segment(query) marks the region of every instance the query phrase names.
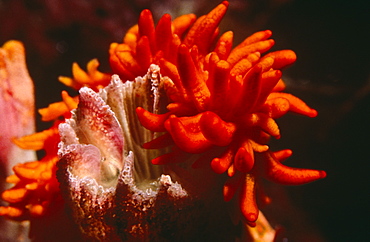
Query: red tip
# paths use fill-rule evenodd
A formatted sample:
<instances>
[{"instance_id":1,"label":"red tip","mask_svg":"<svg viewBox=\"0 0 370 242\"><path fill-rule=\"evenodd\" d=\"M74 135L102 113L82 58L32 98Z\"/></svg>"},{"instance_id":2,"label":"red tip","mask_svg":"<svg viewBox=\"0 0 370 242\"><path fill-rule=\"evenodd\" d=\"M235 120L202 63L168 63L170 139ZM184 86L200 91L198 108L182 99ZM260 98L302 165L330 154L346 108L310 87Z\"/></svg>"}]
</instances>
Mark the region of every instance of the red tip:
<instances>
[{"instance_id":1,"label":"red tip","mask_svg":"<svg viewBox=\"0 0 370 242\"><path fill-rule=\"evenodd\" d=\"M272 36L272 31L270 30L265 30L264 33L265 31L266 35L270 36L268 37Z\"/></svg>"},{"instance_id":2,"label":"red tip","mask_svg":"<svg viewBox=\"0 0 370 242\"><path fill-rule=\"evenodd\" d=\"M246 219L251 222L252 222L256 221L258 217L257 214L253 213L249 213L246 215Z\"/></svg>"},{"instance_id":3,"label":"red tip","mask_svg":"<svg viewBox=\"0 0 370 242\"><path fill-rule=\"evenodd\" d=\"M225 5L227 8L229 6L229 2L227 1L223 1L221 4Z\"/></svg>"},{"instance_id":4,"label":"red tip","mask_svg":"<svg viewBox=\"0 0 370 242\"><path fill-rule=\"evenodd\" d=\"M317 116L318 114L318 113L315 109L311 109L311 112L307 115L312 118Z\"/></svg>"},{"instance_id":5,"label":"red tip","mask_svg":"<svg viewBox=\"0 0 370 242\"><path fill-rule=\"evenodd\" d=\"M328 174L324 171L319 171L319 174L321 179L326 177L327 175Z\"/></svg>"}]
</instances>

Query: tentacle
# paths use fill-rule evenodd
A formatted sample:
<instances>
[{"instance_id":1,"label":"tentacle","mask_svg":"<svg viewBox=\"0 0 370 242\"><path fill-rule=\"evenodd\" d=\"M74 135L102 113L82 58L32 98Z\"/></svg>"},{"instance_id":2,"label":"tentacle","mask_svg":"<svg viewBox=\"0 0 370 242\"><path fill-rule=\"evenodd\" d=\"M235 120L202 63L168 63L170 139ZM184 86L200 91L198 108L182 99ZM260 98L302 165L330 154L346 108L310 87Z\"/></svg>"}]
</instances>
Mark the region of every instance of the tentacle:
<instances>
[{"instance_id":1,"label":"tentacle","mask_svg":"<svg viewBox=\"0 0 370 242\"><path fill-rule=\"evenodd\" d=\"M197 70L192 58L186 45L180 45L179 50L178 63L179 73L184 87L188 96L192 98L195 105L200 112L206 110L209 103L210 96L210 92L205 82L202 78Z\"/></svg>"},{"instance_id":2,"label":"tentacle","mask_svg":"<svg viewBox=\"0 0 370 242\"><path fill-rule=\"evenodd\" d=\"M174 34L179 35L177 36L182 37L183 33L189 29L196 19L196 15L194 14L186 14L188 15L183 15L176 18L172 21L172 25L174 30Z\"/></svg>"},{"instance_id":3,"label":"tentacle","mask_svg":"<svg viewBox=\"0 0 370 242\"><path fill-rule=\"evenodd\" d=\"M264 166L265 177L277 183L288 185L299 185L304 184L318 180L326 177L326 172L324 171L308 169L294 168L288 167L280 163L274 156L271 152L266 152L264 155L265 159Z\"/></svg>"},{"instance_id":4,"label":"tentacle","mask_svg":"<svg viewBox=\"0 0 370 242\"><path fill-rule=\"evenodd\" d=\"M238 150L234 158L234 160L235 168L240 171L244 173L248 172L253 168L254 164L254 152L251 145L249 141L247 141L243 143L243 144Z\"/></svg>"},{"instance_id":5,"label":"tentacle","mask_svg":"<svg viewBox=\"0 0 370 242\"><path fill-rule=\"evenodd\" d=\"M290 108L290 104L288 100L284 98L271 98L273 99L269 99L265 102L264 106L268 108L268 112L270 117L275 119L281 117L288 112Z\"/></svg>"},{"instance_id":6,"label":"tentacle","mask_svg":"<svg viewBox=\"0 0 370 242\"><path fill-rule=\"evenodd\" d=\"M259 61L261 56L260 52L254 52L248 55L244 58L239 61L234 65L233 66L230 72L230 75L233 76L241 75L245 75L249 69Z\"/></svg>"},{"instance_id":7,"label":"tentacle","mask_svg":"<svg viewBox=\"0 0 370 242\"><path fill-rule=\"evenodd\" d=\"M213 34L216 30L221 20L225 14L229 4L227 1L224 1L216 7L203 18L201 20L198 24L194 24L194 26L190 29L188 34L185 39L184 42L188 47L192 47L193 45L197 45L199 49L202 54L208 53L214 36Z\"/></svg>"},{"instance_id":8,"label":"tentacle","mask_svg":"<svg viewBox=\"0 0 370 242\"><path fill-rule=\"evenodd\" d=\"M263 130L276 138L280 138L280 132L279 128L274 119L270 118L270 117L263 113L252 113L254 114L246 115L243 119L243 120L247 126L258 126Z\"/></svg>"},{"instance_id":9,"label":"tentacle","mask_svg":"<svg viewBox=\"0 0 370 242\"><path fill-rule=\"evenodd\" d=\"M290 104L290 111L300 114L310 117L316 117L317 115L317 111L313 109L310 108L307 104L297 97L293 96L292 94L286 93L282 93L278 92L280 93L271 93L268 98L268 100L271 99L280 97L288 100Z\"/></svg>"},{"instance_id":10,"label":"tentacle","mask_svg":"<svg viewBox=\"0 0 370 242\"><path fill-rule=\"evenodd\" d=\"M288 158L293 154L292 150L288 149L283 149L285 150L275 151L277 152L272 152L273 156L280 162L282 162Z\"/></svg>"},{"instance_id":11,"label":"tentacle","mask_svg":"<svg viewBox=\"0 0 370 242\"><path fill-rule=\"evenodd\" d=\"M165 59L170 54L169 51L170 44L172 41L171 19L171 16L168 14L164 14L159 21L156 27L155 32L156 44L157 50L159 50L163 51Z\"/></svg>"},{"instance_id":12,"label":"tentacle","mask_svg":"<svg viewBox=\"0 0 370 242\"><path fill-rule=\"evenodd\" d=\"M261 87L260 94L257 101L255 105L255 108L257 108L261 106L265 103L267 98L273 89L279 81L282 75L282 72L279 70L272 70L265 72L260 75L260 79Z\"/></svg>"},{"instance_id":13,"label":"tentacle","mask_svg":"<svg viewBox=\"0 0 370 242\"><path fill-rule=\"evenodd\" d=\"M146 129L156 132L162 132L166 131L165 127L164 126L165 121L167 120L171 113L169 112L168 112L164 114L154 114L140 107L139 106L136 110L137 115L140 122Z\"/></svg>"},{"instance_id":14,"label":"tentacle","mask_svg":"<svg viewBox=\"0 0 370 242\"><path fill-rule=\"evenodd\" d=\"M230 66L226 61L222 60L218 62L217 62L216 66L215 66L213 75L212 80L210 80L211 88L210 86L211 94L211 105L210 109L213 110L218 111L222 113L226 107L225 108L225 104L223 101L227 95L229 91L229 80Z\"/></svg>"},{"instance_id":15,"label":"tentacle","mask_svg":"<svg viewBox=\"0 0 370 242\"><path fill-rule=\"evenodd\" d=\"M236 130L236 126L235 124L223 121L218 115L212 112L208 111L203 113L202 114L199 124L200 124L200 129L205 137L213 144L219 146L226 146L230 144L233 138L233 134L234 134Z\"/></svg>"},{"instance_id":16,"label":"tentacle","mask_svg":"<svg viewBox=\"0 0 370 242\"><path fill-rule=\"evenodd\" d=\"M148 37L146 36L142 36L137 43L136 50L136 57L138 60L138 62L144 71L146 71L149 67L152 62L153 58L150 47L150 43Z\"/></svg>"},{"instance_id":17,"label":"tentacle","mask_svg":"<svg viewBox=\"0 0 370 242\"><path fill-rule=\"evenodd\" d=\"M250 45L254 43L266 40L272 36L272 32L269 30L263 30L265 31L260 31L255 33L248 37L241 43L234 48L235 52L236 51L241 48L245 46Z\"/></svg>"},{"instance_id":18,"label":"tentacle","mask_svg":"<svg viewBox=\"0 0 370 242\"><path fill-rule=\"evenodd\" d=\"M177 146L184 151L191 153L201 153L213 146L204 136L200 131L199 127L197 128L192 125L185 125L181 122L179 118L174 117L170 117L167 122L168 122L167 129L170 133L173 139ZM199 125L198 123L194 125Z\"/></svg>"},{"instance_id":19,"label":"tentacle","mask_svg":"<svg viewBox=\"0 0 370 242\"><path fill-rule=\"evenodd\" d=\"M275 42L271 39L268 40L260 41L237 49L235 48L232 50L227 60L232 66L243 58L252 53L257 52L263 53L271 49Z\"/></svg>"},{"instance_id":20,"label":"tentacle","mask_svg":"<svg viewBox=\"0 0 370 242\"><path fill-rule=\"evenodd\" d=\"M259 212L256 201L255 180L255 179L254 175L248 173L245 175L245 179L243 183L240 195L240 208L242 213L247 221L252 223L256 221L258 217Z\"/></svg>"},{"instance_id":21,"label":"tentacle","mask_svg":"<svg viewBox=\"0 0 370 242\"><path fill-rule=\"evenodd\" d=\"M227 31L229 32L225 32L219 39L216 45L214 52L216 52L218 56L219 56L221 60L226 60L230 53L232 48L233 38L233 32L231 31Z\"/></svg>"},{"instance_id":22,"label":"tentacle","mask_svg":"<svg viewBox=\"0 0 370 242\"><path fill-rule=\"evenodd\" d=\"M235 155L235 151L234 147L228 147L224 153L219 157L214 158L211 162L211 166L214 172L221 174L227 171L231 165L233 161L233 159Z\"/></svg>"},{"instance_id":23,"label":"tentacle","mask_svg":"<svg viewBox=\"0 0 370 242\"><path fill-rule=\"evenodd\" d=\"M238 173L238 175L236 175L228 179L225 183L223 188L223 192L224 200L227 202L231 200L243 181L242 182L243 177L241 173Z\"/></svg>"},{"instance_id":24,"label":"tentacle","mask_svg":"<svg viewBox=\"0 0 370 242\"><path fill-rule=\"evenodd\" d=\"M263 67L256 65L251 68L243 78L241 82L241 87L236 86L229 88L236 93L233 99L235 104L231 108L238 116L249 112L254 106L258 98L260 92L261 84L259 80L259 76ZM241 91L239 93L238 90L240 87ZM229 95L233 95L232 91Z\"/></svg>"},{"instance_id":25,"label":"tentacle","mask_svg":"<svg viewBox=\"0 0 370 242\"><path fill-rule=\"evenodd\" d=\"M269 53L268 54L263 57L265 58L272 57L276 60L275 61L273 65L272 68L276 70L281 70L281 69L291 65L292 64L296 61L297 57L294 51L290 50L279 50L281 51L276 51Z\"/></svg>"},{"instance_id":26,"label":"tentacle","mask_svg":"<svg viewBox=\"0 0 370 242\"><path fill-rule=\"evenodd\" d=\"M155 29L154 24L153 17L150 10L146 9L142 11L139 17L138 25L139 27L139 33L140 37L142 36L146 36L148 37L151 48L152 53L154 53L156 52L156 48Z\"/></svg>"},{"instance_id":27,"label":"tentacle","mask_svg":"<svg viewBox=\"0 0 370 242\"><path fill-rule=\"evenodd\" d=\"M280 92L284 90L285 90L286 86L283 80L281 78L272 90L272 92Z\"/></svg>"}]
</instances>

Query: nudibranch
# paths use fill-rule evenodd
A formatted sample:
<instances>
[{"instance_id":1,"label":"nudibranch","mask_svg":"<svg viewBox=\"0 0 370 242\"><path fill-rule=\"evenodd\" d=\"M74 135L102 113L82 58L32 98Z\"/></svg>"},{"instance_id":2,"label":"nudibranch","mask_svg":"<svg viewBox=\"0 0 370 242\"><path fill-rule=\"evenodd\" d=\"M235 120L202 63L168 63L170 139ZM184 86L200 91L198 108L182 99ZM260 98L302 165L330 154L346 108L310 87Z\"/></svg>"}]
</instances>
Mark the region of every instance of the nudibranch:
<instances>
[{"instance_id":1,"label":"nudibranch","mask_svg":"<svg viewBox=\"0 0 370 242\"><path fill-rule=\"evenodd\" d=\"M318 113L298 98L290 94L282 92L285 86L282 80L282 70L296 61L296 54L290 50L275 51L264 55L274 44L269 30L258 32L248 37L233 49L233 35L231 31L224 33L218 40L216 37L219 31L218 26L228 7L228 2L224 1L208 14L199 18L189 27L188 23L194 22L192 16L184 16L187 27L178 32L172 30L168 15L163 16L155 28L148 12L144 11L140 17L137 37L130 33L125 40L130 48L136 47L137 52L144 53L140 58L147 57L152 59L137 61L138 64L158 60L163 75L171 78L164 83L169 100L168 111L162 114L154 114L140 107L135 110L142 125L153 132L162 132L164 134L143 145L148 149L156 149L171 146L172 151L152 160L152 164L165 164L182 162L193 153L199 155L192 167L209 164L216 173L227 173L230 178L225 184L223 191L225 200L229 201L238 190L241 211L248 223L253 225L258 217L258 209L256 203L256 177L260 175L281 184L299 185L317 180L326 176L324 171L291 168L280 163L293 153L289 150L271 152L267 144L270 137L280 138L280 130L275 120L290 111L310 117L315 117ZM125 63L121 61L117 72L126 75ZM118 57L118 53L110 56L113 63ZM183 35L185 29L184 38L178 37ZM257 161L257 155L261 160Z\"/></svg>"},{"instance_id":2,"label":"nudibranch","mask_svg":"<svg viewBox=\"0 0 370 242\"><path fill-rule=\"evenodd\" d=\"M34 216L46 216L54 211L48 209L53 202L63 200L73 214L74 220L83 235L88 239L109 240L150 240L205 239L211 228L223 231L232 231L225 223L221 226L212 220L216 217L229 218L225 207L231 200L238 202L242 221L250 227L263 223L264 217L258 218L257 194L262 192L257 184L262 177L285 185L300 185L326 177L325 171L287 167L281 163L292 154L292 150L271 151L268 145L269 137L280 138L280 130L275 120L289 112L314 118L318 113L300 99L284 91L285 85L282 79L282 69L294 63L297 55L291 50L268 52L274 45L269 29L255 33L233 48L233 31L226 32L219 37L219 25L230 3L224 1L208 14L197 18L192 14L180 16L172 21L170 15L165 14L155 26L150 10L142 11L138 23L129 30L121 43L112 43L109 50L111 73L98 72L99 61L95 60L89 61L86 73L77 64L73 64L73 78L61 77L60 82L79 90L79 97L73 98L62 92L63 101L40 110L43 120L54 120L62 116L51 129L16 140L18 144L31 149L46 149L46 156L39 161L22 164L14 168L16 174L7 179L16 185L3 193L3 199L11 204L7 207L1 207L0 214L18 220L29 219ZM231 236L238 234L234 232L227 234Z\"/></svg>"}]
</instances>

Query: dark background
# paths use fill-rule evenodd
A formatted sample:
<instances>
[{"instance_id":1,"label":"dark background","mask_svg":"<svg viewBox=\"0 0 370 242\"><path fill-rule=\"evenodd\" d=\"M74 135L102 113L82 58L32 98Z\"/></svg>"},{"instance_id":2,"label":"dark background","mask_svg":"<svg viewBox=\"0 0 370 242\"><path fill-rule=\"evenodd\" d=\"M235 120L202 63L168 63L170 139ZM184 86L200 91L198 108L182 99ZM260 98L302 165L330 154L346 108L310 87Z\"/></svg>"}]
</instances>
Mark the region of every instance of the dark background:
<instances>
[{"instance_id":1,"label":"dark background","mask_svg":"<svg viewBox=\"0 0 370 242\"><path fill-rule=\"evenodd\" d=\"M292 49L298 54L297 63L284 72L287 90L306 101L309 105L319 111L319 116L313 119L289 114L277 121L283 134L280 140L272 141L271 148L275 150L289 148L295 153L286 163L291 166L326 170L328 175L326 179L302 186L281 188L273 186L269 188L276 205L266 209L266 216L277 217L286 230L289 241L365 241L369 236L369 219L370 107L370 47L370 6L369 1L320 0L264 0L248 1L230 1L230 8L221 26L222 32L233 29L237 43L257 30L271 29L276 42L275 49ZM110 42L120 42L128 27L136 23L138 15L143 8L151 8L156 18L169 11L173 16L193 12L198 15L205 14L221 1L174 1L111 1L14 0L10 1L0 0L0 45L11 38L23 41L26 47L29 72L35 82L36 90L36 108L42 108L52 102L60 101L60 90L67 89L71 95L77 93L56 81L59 75L71 76L72 62L77 61L83 68L91 58L98 58L101 63L101 70L108 70L108 50ZM38 122L38 130L46 129L50 124Z\"/></svg>"}]
</instances>

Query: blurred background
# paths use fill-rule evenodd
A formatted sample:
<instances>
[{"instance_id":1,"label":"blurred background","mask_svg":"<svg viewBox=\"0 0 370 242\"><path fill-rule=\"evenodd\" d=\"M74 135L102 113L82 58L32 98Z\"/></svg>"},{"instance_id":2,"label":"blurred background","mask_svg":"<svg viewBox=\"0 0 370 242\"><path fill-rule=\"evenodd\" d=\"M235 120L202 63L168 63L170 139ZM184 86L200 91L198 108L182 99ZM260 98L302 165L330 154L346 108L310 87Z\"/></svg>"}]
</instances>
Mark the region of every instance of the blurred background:
<instances>
[{"instance_id":1,"label":"blurred background","mask_svg":"<svg viewBox=\"0 0 370 242\"><path fill-rule=\"evenodd\" d=\"M278 120L282 134L282 139L272 142L270 147L274 150L290 148L295 152L287 162L288 166L326 170L327 178L307 185L294 187L284 187L267 184L267 192L273 197L273 204L263 209L267 217L273 224L282 226L285 232L282 237L292 241L363 241L370 236L369 224L370 102L370 1L364 0L347 1L343 0L231 0L229 9L221 26L221 33L231 29L235 35L235 44L256 31L270 29L276 42L274 49L292 49L297 53L298 61L283 73L287 86L287 91L303 99L312 107L318 110L319 116L313 119L290 114ZM102 71L108 71L108 49L111 42L120 42L127 29L137 22L139 12L145 8L152 9L156 21L166 12L174 16L193 12L199 16L208 12L220 2L212 0L188 0L184 1L166 0L104 0L76 0L72 1L52 0L0 0L0 45L11 39L21 40L25 45L29 72L35 83L36 91L36 107L41 108L60 100L60 90L67 90L71 95L77 93L61 84L56 80L60 75L71 76L71 67L73 62L77 62L84 68L87 62L95 57L99 59ZM47 128L51 124L39 122L40 117L37 116L38 131Z\"/></svg>"}]
</instances>

